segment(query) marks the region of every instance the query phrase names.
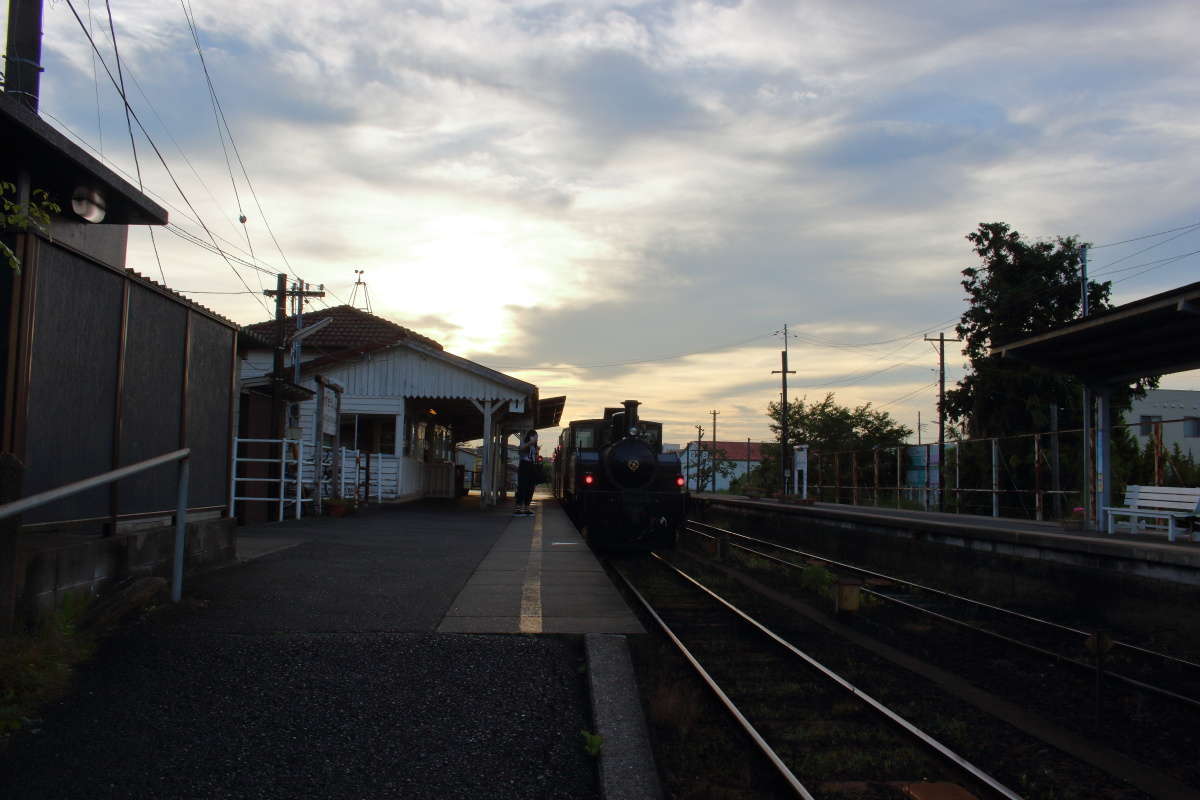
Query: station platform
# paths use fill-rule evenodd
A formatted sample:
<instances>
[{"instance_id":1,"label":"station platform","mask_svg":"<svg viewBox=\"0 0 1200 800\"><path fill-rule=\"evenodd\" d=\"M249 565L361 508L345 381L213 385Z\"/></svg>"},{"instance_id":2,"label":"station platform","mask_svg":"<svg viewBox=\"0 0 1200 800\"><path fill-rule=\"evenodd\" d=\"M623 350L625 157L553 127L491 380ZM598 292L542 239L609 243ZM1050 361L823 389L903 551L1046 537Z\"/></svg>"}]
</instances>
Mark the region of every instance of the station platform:
<instances>
[{"instance_id":1,"label":"station platform","mask_svg":"<svg viewBox=\"0 0 1200 800\"><path fill-rule=\"evenodd\" d=\"M625 637L643 628L552 498L539 497L534 517L513 517L511 504L480 511L477 498L373 507L344 518L312 517L239 529L237 562L185 578L183 601L117 631L81 671L75 690L0 749L0 797L179 798L653 798L661 796ZM603 737L599 756L588 753L583 731Z\"/></svg>"},{"instance_id":2,"label":"station platform","mask_svg":"<svg viewBox=\"0 0 1200 800\"><path fill-rule=\"evenodd\" d=\"M558 504L548 495L535 500L533 517L514 517L469 579L436 629L443 633L543 633L576 634L597 633L624 634L644 633L644 629L619 594L587 545Z\"/></svg>"},{"instance_id":3,"label":"station platform","mask_svg":"<svg viewBox=\"0 0 1200 800\"><path fill-rule=\"evenodd\" d=\"M725 509L754 514L785 515L829 526L844 526L883 534L923 540L945 545L1108 571L1200 587L1200 545L1188 532L1177 535L1175 543L1167 541L1166 533L1147 532L1141 533L1119 532L1111 535L1095 530L1065 530L1057 523L881 507L820 502L804 505L769 499L751 499L734 495L692 493L694 509Z\"/></svg>"}]
</instances>

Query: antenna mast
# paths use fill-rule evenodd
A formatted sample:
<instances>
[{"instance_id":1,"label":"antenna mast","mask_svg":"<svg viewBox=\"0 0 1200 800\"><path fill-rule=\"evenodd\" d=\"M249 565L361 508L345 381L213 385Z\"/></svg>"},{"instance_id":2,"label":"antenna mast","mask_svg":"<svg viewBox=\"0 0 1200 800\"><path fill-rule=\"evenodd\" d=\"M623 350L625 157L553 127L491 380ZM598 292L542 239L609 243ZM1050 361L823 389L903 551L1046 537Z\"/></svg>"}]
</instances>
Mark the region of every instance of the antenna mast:
<instances>
[{"instance_id":1,"label":"antenna mast","mask_svg":"<svg viewBox=\"0 0 1200 800\"><path fill-rule=\"evenodd\" d=\"M352 290L349 305L357 310L356 299L359 287L362 287L365 308L361 309L371 314L372 312L367 283L361 278L365 271L356 269L354 271L356 275L356 280Z\"/></svg>"}]
</instances>

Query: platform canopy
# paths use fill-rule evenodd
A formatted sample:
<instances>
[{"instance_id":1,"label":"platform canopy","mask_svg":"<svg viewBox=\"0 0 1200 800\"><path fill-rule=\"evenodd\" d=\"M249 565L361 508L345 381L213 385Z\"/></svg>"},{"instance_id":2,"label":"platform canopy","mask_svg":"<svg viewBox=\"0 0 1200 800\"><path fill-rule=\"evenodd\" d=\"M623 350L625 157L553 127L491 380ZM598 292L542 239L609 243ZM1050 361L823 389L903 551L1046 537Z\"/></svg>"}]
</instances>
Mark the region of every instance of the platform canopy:
<instances>
[{"instance_id":1,"label":"platform canopy","mask_svg":"<svg viewBox=\"0 0 1200 800\"><path fill-rule=\"evenodd\" d=\"M1024 339L992 347L992 353L1072 375L1092 387L1124 385L1143 377L1200 369L1200 283L1193 284L1119 306Z\"/></svg>"},{"instance_id":2,"label":"platform canopy","mask_svg":"<svg viewBox=\"0 0 1200 800\"><path fill-rule=\"evenodd\" d=\"M1111 400L1113 391L1140 378L1186 371L1200 368L1200 282L1112 308L1034 336L991 348L991 354L1012 358L1079 378L1096 397L1096 414L1094 483L1096 502L1093 506L1086 490L1084 505L1100 527L1105 528L1105 516L1112 503ZM1085 415L1084 431L1087 436L1090 415Z\"/></svg>"}]
</instances>

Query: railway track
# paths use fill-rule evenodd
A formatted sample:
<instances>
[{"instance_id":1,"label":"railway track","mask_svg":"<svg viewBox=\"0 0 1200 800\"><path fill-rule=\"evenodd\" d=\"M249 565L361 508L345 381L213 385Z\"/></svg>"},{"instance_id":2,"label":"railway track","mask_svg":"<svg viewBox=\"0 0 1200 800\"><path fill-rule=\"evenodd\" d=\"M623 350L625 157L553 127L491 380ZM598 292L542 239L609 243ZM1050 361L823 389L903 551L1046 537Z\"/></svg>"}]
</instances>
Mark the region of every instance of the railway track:
<instances>
[{"instance_id":1,"label":"railway track","mask_svg":"<svg viewBox=\"0 0 1200 800\"><path fill-rule=\"evenodd\" d=\"M1024 796L912 720L912 709L929 702L926 689L914 690L910 676L899 676L875 659L847 647L845 641L819 627L791 618L791 623L768 625L727 597L728 587L715 586L656 555L655 560L624 565L616 570L648 614L680 650L781 775L795 797L920 797L936 791L939 797L1014 798ZM1075 771L1065 779L1087 784L1087 791L1074 797L1097 797L1093 790L1104 790L1107 797L1145 797L1104 781L1092 773ZM940 715L935 726L964 734L962 716ZM1029 797L1073 797L1038 785Z\"/></svg>"},{"instance_id":2,"label":"railway track","mask_svg":"<svg viewBox=\"0 0 1200 800\"><path fill-rule=\"evenodd\" d=\"M887 645L956 673L972 683L1038 716L1032 733L1046 738L1047 720L1054 729L1053 744L1074 751L1109 773L1142 787L1154 796L1200 797L1200 772L1195 754L1200 710L1200 663L1053 621L1002 608L854 564L833 560L789 545L690 521L688 531L716 543L742 566L766 565L770 585L796 587L796 577L808 570L830 570L862 580L863 612L854 615L853 628Z\"/></svg>"}]
</instances>

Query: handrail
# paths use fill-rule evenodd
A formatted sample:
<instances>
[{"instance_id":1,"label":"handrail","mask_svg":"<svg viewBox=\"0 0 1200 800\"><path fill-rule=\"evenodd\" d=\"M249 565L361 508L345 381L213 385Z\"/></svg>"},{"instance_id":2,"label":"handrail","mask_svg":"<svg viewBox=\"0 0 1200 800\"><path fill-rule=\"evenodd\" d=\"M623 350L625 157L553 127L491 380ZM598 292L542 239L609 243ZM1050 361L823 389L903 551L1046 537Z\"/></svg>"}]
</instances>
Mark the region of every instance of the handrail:
<instances>
[{"instance_id":1,"label":"handrail","mask_svg":"<svg viewBox=\"0 0 1200 800\"><path fill-rule=\"evenodd\" d=\"M190 448L182 448L171 452L18 500L0 506L0 519L4 519L90 489L105 485L174 461L180 461L178 482L172 590L171 594L173 603L181 600L183 561L185 547L188 486L190 470Z\"/></svg>"}]
</instances>

